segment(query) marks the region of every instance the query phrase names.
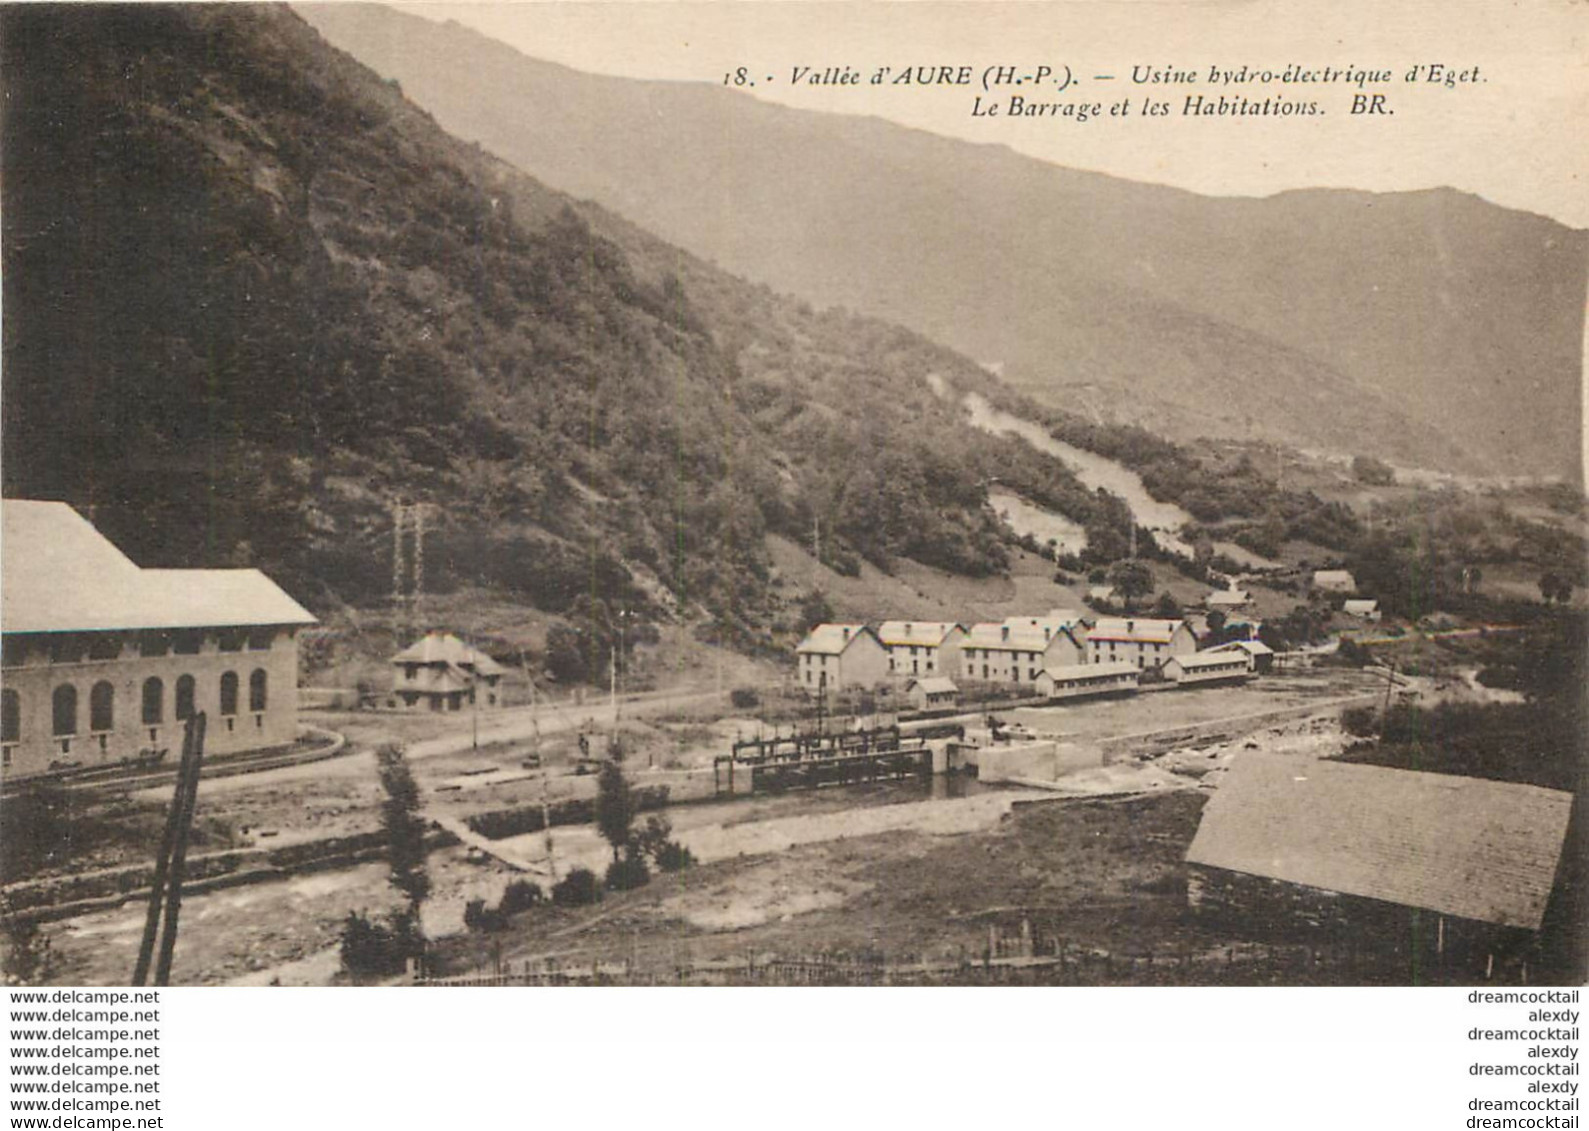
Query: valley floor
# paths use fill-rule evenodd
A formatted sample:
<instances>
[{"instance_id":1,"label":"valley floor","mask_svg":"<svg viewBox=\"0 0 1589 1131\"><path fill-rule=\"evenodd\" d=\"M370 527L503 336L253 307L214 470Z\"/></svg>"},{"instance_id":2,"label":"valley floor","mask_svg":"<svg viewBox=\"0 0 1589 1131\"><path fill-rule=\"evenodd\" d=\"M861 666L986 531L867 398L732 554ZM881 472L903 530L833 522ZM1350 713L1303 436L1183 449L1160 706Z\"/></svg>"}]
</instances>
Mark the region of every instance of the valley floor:
<instances>
[{"instance_id":1,"label":"valley floor","mask_svg":"<svg viewBox=\"0 0 1589 1131\"><path fill-rule=\"evenodd\" d=\"M625 961L651 972L763 953L796 954L876 951L939 963L982 954L992 932L1020 932L1023 917L1043 936L1114 954L1208 952L1240 942L1187 922L1180 865L1208 785L1244 742L1312 758L1341 748L1333 703L1379 686L1362 672L1336 671L1265 679L1247 687L1167 692L1119 701L1016 712L1032 729L1091 738L1233 721L1210 737L1178 746L1144 741L1141 754L1121 754L1108 766L1062 779L1056 792L988 788L955 776L669 806L675 834L701 864L585 909L532 908L497 935L464 932L463 906L475 898L494 904L517 871L460 847L436 850L429 859L434 892L425 909L425 926L447 973L465 973L503 961ZM176 974L182 983L324 984L341 979L336 943L349 911L385 912L397 903L381 862L375 860L193 895L185 900ZM321 765L206 784L200 798L211 819L269 831L278 843L375 829L379 796L368 752ZM571 773L573 735L552 733L541 744L549 776L518 769L528 744L508 743L477 753L465 746L412 761L428 815L464 816L594 793L594 777ZM145 904L130 902L47 925L60 984L113 984L126 979L135 955ZM711 726L692 720L632 719L626 725L634 782L681 781L754 720L722 719ZM611 853L590 825L554 828L552 853L559 876L575 865L603 869ZM527 862L544 888L546 836L539 833L500 841L504 854ZM1313 703L1321 718L1268 725L1252 716ZM662 751L681 769L647 770ZM359 741L373 742L382 717L373 715Z\"/></svg>"}]
</instances>

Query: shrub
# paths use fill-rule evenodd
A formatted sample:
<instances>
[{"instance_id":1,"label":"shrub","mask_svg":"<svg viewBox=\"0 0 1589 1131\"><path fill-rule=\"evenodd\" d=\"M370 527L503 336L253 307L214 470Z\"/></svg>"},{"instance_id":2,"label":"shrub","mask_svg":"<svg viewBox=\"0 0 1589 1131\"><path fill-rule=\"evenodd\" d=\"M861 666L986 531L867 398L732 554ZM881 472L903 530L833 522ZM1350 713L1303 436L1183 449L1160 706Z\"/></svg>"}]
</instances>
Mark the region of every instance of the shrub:
<instances>
[{"instance_id":1,"label":"shrub","mask_svg":"<svg viewBox=\"0 0 1589 1131\"><path fill-rule=\"evenodd\" d=\"M1344 711L1341 717L1343 728L1351 735L1361 738L1370 737L1377 733L1378 727L1377 714L1373 707L1353 707Z\"/></svg>"},{"instance_id":2,"label":"shrub","mask_svg":"<svg viewBox=\"0 0 1589 1131\"><path fill-rule=\"evenodd\" d=\"M734 688L730 696L733 707L743 710L757 708L760 704L759 696L755 690L750 688Z\"/></svg>"},{"instance_id":3,"label":"shrub","mask_svg":"<svg viewBox=\"0 0 1589 1131\"><path fill-rule=\"evenodd\" d=\"M594 873L589 869L581 867L572 870L552 888L551 897L554 905L564 907L584 906L597 902L601 897L601 888Z\"/></svg>"},{"instance_id":4,"label":"shrub","mask_svg":"<svg viewBox=\"0 0 1589 1131\"><path fill-rule=\"evenodd\" d=\"M499 904L499 909L503 915L510 915L539 904L544 900L544 894L540 886L532 881L522 879L511 882L504 891Z\"/></svg>"},{"instance_id":5,"label":"shrub","mask_svg":"<svg viewBox=\"0 0 1589 1131\"><path fill-rule=\"evenodd\" d=\"M607 868L605 879L605 886L608 890L621 891L630 890L644 886L650 882L650 873L644 856L632 846L621 859L613 861Z\"/></svg>"},{"instance_id":6,"label":"shrub","mask_svg":"<svg viewBox=\"0 0 1589 1131\"><path fill-rule=\"evenodd\" d=\"M340 952L344 969L356 976L381 976L399 973L404 969L407 958L417 953L415 932L409 927L405 915L395 916L386 923L376 922L362 912L350 912L343 929Z\"/></svg>"},{"instance_id":7,"label":"shrub","mask_svg":"<svg viewBox=\"0 0 1589 1131\"><path fill-rule=\"evenodd\" d=\"M696 861L689 849L674 841L668 841L659 848L653 857L655 862L660 871L672 873L686 869L694 865Z\"/></svg>"}]
</instances>

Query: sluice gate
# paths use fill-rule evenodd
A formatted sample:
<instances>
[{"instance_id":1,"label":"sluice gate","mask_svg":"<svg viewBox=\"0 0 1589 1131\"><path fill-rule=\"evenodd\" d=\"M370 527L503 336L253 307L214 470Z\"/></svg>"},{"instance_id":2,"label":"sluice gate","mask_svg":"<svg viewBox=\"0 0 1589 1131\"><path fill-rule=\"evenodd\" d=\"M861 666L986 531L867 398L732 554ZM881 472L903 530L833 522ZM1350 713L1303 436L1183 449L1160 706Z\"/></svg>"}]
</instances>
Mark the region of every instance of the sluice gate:
<instances>
[{"instance_id":1,"label":"sluice gate","mask_svg":"<svg viewBox=\"0 0 1589 1131\"><path fill-rule=\"evenodd\" d=\"M714 758L714 783L718 795L771 792L932 774L932 754L924 737L902 736L897 726L877 729L829 734L811 734L749 739L735 742L731 753Z\"/></svg>"}]
</instances>

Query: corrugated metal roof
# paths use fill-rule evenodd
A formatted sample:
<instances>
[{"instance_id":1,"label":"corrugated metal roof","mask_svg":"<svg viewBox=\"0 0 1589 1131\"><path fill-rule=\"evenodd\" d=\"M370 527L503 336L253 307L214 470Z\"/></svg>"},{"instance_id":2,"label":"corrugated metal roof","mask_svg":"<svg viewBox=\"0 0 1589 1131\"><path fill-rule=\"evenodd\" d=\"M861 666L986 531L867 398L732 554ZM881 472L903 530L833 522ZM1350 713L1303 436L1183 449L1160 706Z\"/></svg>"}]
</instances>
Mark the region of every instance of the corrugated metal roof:
<instances>
[{"instance_id":1,"label":"corrugated metal roof","mask_svg":"<svg viewBox=\"0 0 1589 1131\"><path fill-rule=\"evenodd\" d=\"M1500 925L1538 929L1553 884L1572 801L1570 793L1527 785L1250 752L1240 753L1206 808L1186 861Z\"/></svg>"},{"instance_id":2,"label":"corrugated metal roof","mask_svg":"<svg viewBox=\"0 0 1589 1131\"><path fill-rule=\"evenodd\" d=\"M257 569L197 570L142 570L66 503L10 499L0 502L0 625L7 633L93 631L312 624L315 618Z\"/></svg>"}]
</instances>

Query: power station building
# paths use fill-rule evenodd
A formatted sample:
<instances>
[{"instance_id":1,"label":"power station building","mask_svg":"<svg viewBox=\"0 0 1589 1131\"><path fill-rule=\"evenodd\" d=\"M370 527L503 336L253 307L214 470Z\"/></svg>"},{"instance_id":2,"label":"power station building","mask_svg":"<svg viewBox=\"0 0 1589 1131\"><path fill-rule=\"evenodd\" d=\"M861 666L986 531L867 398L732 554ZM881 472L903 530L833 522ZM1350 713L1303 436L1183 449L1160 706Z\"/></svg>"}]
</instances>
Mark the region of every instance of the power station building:
<instances>
[{"instance_id":1,"label":"power station building","mask_svg":"<svg viewBox=\"0 0 1589 1131\"><path fill-rule=\"evenodd\" d=\"M134 563L70 506L59 502L4 499L0 605L0 748L5 777L21 777L159 757L180 748L185 720L197 712L207 713L206 755L221 755L291 743L297 739L298 631L316 619L257 569L144 569Z\"/></svg>"}]
</instances>

